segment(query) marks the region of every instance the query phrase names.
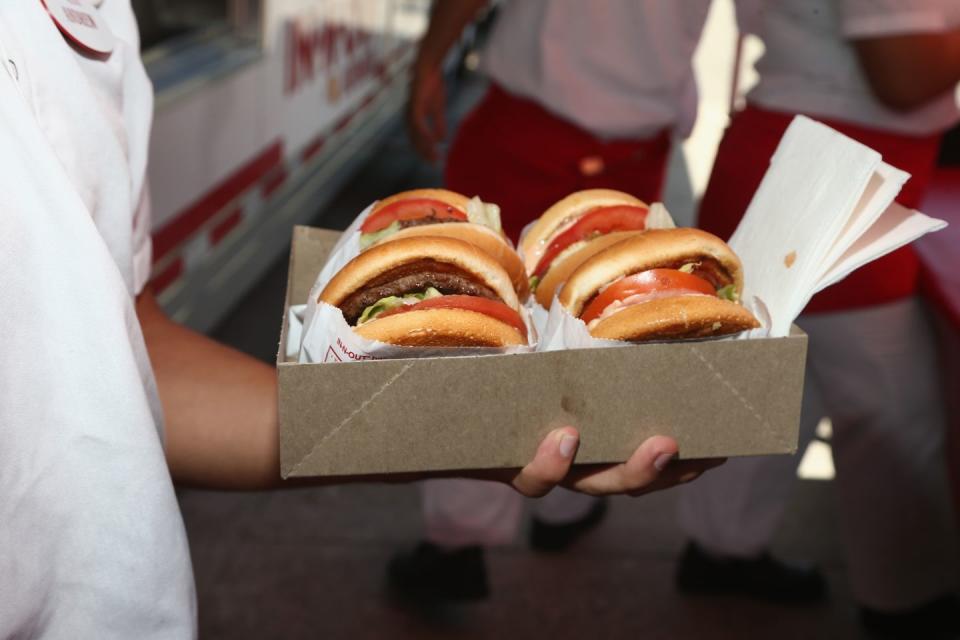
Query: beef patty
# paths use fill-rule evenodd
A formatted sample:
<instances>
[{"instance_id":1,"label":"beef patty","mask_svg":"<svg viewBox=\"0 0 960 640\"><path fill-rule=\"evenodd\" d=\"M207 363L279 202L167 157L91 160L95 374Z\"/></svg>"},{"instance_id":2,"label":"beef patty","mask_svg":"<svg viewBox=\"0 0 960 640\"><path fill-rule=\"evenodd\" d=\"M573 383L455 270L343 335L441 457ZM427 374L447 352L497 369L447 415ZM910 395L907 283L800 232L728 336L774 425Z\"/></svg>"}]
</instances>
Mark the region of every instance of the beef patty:
<instances>
[{"instance_id":1,"label":"beef patty","mask_svg":"<svg viewBox=\"0 0 960 640\"><path fill-rule=\"evenodd\" d=\"M371 280L344 299L339 306L347 322L353 327L365 308L375 303L382 298L422 292L429 287L434 287L445 295L463 294L482 297L498 301L503 301L492 289L480 283L471 275L450 264L430 259L426 259L391 269Z\"/></svg>"}]
</instances>

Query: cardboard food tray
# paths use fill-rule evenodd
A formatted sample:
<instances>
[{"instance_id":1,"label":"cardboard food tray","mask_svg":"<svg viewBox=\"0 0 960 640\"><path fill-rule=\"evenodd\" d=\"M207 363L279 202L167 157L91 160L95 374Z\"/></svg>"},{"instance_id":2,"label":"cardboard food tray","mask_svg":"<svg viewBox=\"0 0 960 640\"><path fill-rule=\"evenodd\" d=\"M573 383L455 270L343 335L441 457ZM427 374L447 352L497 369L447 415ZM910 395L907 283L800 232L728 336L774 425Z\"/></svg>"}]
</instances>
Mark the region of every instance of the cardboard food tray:
<instances>
[{"instance_id":1,"label":"cardboard food tray","mask_svg":"<svg viewBox=\"0 0 960 640\"><path fill-rule=\"evenodd\" d=\"M554 427L572 423L582 432L577 463L623 462L646 437L660 433L677 438L682 458L691 458L792 453L796 451L807 338L796 326L788 338L667 343L524 354L303 364L285 358L289 306L304 302L339 233L301 226L294 229L278 367L282 475L286 477L339 476L519 467L531 460L542 437ZM331 355L349 361L348 353Z\"/></svg>"}]
</instances>

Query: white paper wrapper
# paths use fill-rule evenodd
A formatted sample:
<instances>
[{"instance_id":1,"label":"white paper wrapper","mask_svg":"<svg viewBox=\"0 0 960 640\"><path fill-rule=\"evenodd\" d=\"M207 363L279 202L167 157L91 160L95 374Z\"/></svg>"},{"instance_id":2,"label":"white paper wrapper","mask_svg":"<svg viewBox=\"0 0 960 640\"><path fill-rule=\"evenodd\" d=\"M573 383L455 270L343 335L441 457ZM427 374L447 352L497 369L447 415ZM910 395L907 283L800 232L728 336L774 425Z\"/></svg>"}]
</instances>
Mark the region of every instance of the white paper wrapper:
<instances>
[{"instance_id":1,"label":"white paper wrapper","mask_svg":"<svg viewBox=\"0 0 960 640\"><path fill-rule=\"evenodd\" d=\"M520 310L528 329L530 345L501 348L472 347L468 348L435 348L403 347L365 339L355 333L344 319L341 311L336 307L317 301L322 290L333 276L360 252L359 229L374 205L370 204L358 217L343 234L333 250L311 289L307 304L292 306L289 319L288 341L285 348L289 357L299 353L299 362L334 362L415 357L435 357L469 355L488 355L530 352L537 349L539 335L527 309Z\"/></svg>"}]
</instances>

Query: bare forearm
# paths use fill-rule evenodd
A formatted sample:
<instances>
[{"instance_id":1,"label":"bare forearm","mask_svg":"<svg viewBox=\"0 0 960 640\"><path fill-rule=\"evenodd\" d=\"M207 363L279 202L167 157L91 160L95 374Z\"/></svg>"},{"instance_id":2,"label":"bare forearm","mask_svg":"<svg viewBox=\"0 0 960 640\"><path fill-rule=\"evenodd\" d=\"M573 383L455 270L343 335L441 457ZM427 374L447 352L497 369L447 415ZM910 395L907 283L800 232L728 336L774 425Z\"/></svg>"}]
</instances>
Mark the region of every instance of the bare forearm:
<instances>
[{"instance_id":1,"label":"bare forearm","mask_svg":"<svg viewBox=\"0 0 960 640\"><path fill-rule=\"evenodd\" d=\"M417 65L439 66L450 49L460 36L467 25L476 18L481 9L488 4L488 0L438 0L433 9L428 29L420 43L417 56Z\"/></svg>"},{"instance_id":2,"label":"bare forearm","mask_svg":"<svg viewBox=\"0 0 960 640\"><path fill-rule=\"evenodd\" d=\"M920 107L947 92L954 90L960 79L960 30L939 34L921 34L865 39L854 42L858 57L876 97L887 106L896 110L907 111Z\"/></svg>"},{"instance_id":3,"label":"bare forearm","mask_svg":"<svg viewBox=\"0 0 960 640\"><path fill-rule=\"evenodd\" d=\"M256 489L274 486L280 483L277 414L276 375L274 369L255 359L172 322L166 317L148 293L138 299L137 307L165 414L165 445L168 464L175 482L186 485L226 489Z\"/></svg>"}]
</instances>

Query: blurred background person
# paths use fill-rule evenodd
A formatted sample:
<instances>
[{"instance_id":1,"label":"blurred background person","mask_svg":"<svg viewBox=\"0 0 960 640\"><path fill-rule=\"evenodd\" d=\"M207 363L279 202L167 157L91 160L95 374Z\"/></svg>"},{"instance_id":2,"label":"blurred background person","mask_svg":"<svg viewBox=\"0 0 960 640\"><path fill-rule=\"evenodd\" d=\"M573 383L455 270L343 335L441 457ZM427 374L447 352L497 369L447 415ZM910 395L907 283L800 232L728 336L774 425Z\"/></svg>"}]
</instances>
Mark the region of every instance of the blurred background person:
<instances>
[{"instance_id":1,"label":"blurred background person","mask_svg":"<svg viewBox=\"0 0 960 640\"><path fill-rule=\"evenodd\" d=\"M589 188L610 188L625 191L649 203L660 200L672 140L689 135L696 117L697 93L691 61L710 7L710 0L682 2L626 1L528 0L502 3L481 58L481 69L491 82L483 99L461 122L444 163L445 187L500 205L504 230L516 242L523 227L568 193ZM523 501L491 483L439 479L422 485L426 539L411 552L394 557L388 570L392 585L402 591L453 599L484 597L488 591L482 547L513 541L522 516ZM448 50L487 4L487 0L440 1L435 4L428 29L418 49L408 110L408 128L416 149L429 161L441 160L439 147L446 137L446 93L442 65ZM542 551L561 551L603 518L605 503L557 490L537 503L530 536L531 546Z\"/></svg>"},{"instance_id":2,"label":"blurred background person","mask_svg":"<svg viewBox=\"0 0 960 640\"><path fill-rule=\"evenodd\" d=\"M945 421L932 327L924 304L917 296L919 261L910 245L876 261L814 297L797 323L811 336L800 442L805 444L822 415L832 417L840 521L853 591L867 629L889 637L956 637L960 632L960 603L956 596L957 559L955 521L949 505L943 446ZM907 207L918 207L932 175L942 134L960 120L954 91L960 78L960 4L952 0L741 1L737 6L742 30L758 34L766 49L756 66L760 80L725 132L699 213L700 227L726 238L730 237L759 185L780 138L795 114L809 115L880 152L886 162L913 175L896 200ZM797 462L793 457L733 460L706 484L685 489L680 504L681 525L691 541L680 560L677 577L680 588L692 592L735 592L783 601L810 602L824 596L824 581L817 571L784 565L769 554L770 543L784 507Z\"/></svg>"},{"instance_id":3,"label":"blurred background person","mask_svg":"<svg viewBox=\"0 0 960 640\"><path fill-rule=\"evenodd\" d=\"M479 105L463 120L454 137L443 169L446 187L501 205L505 231L516 241L522 228L556 201L576 190L599 187L624 190L649 203L660 198L672 137L686 137L696 118L697 96L691 61L711 0L681 3L606 1L588 5L570 0L527 2L503 2L482 55L481 69L491 83ZM408 111L408 129L418 151L429 160L441 160L438 147L446 139L446 94L441 63L466 26L489 4L488 0L440 1L434 7L429 28L419 46Z\"/></svg>"}]
</instances>

